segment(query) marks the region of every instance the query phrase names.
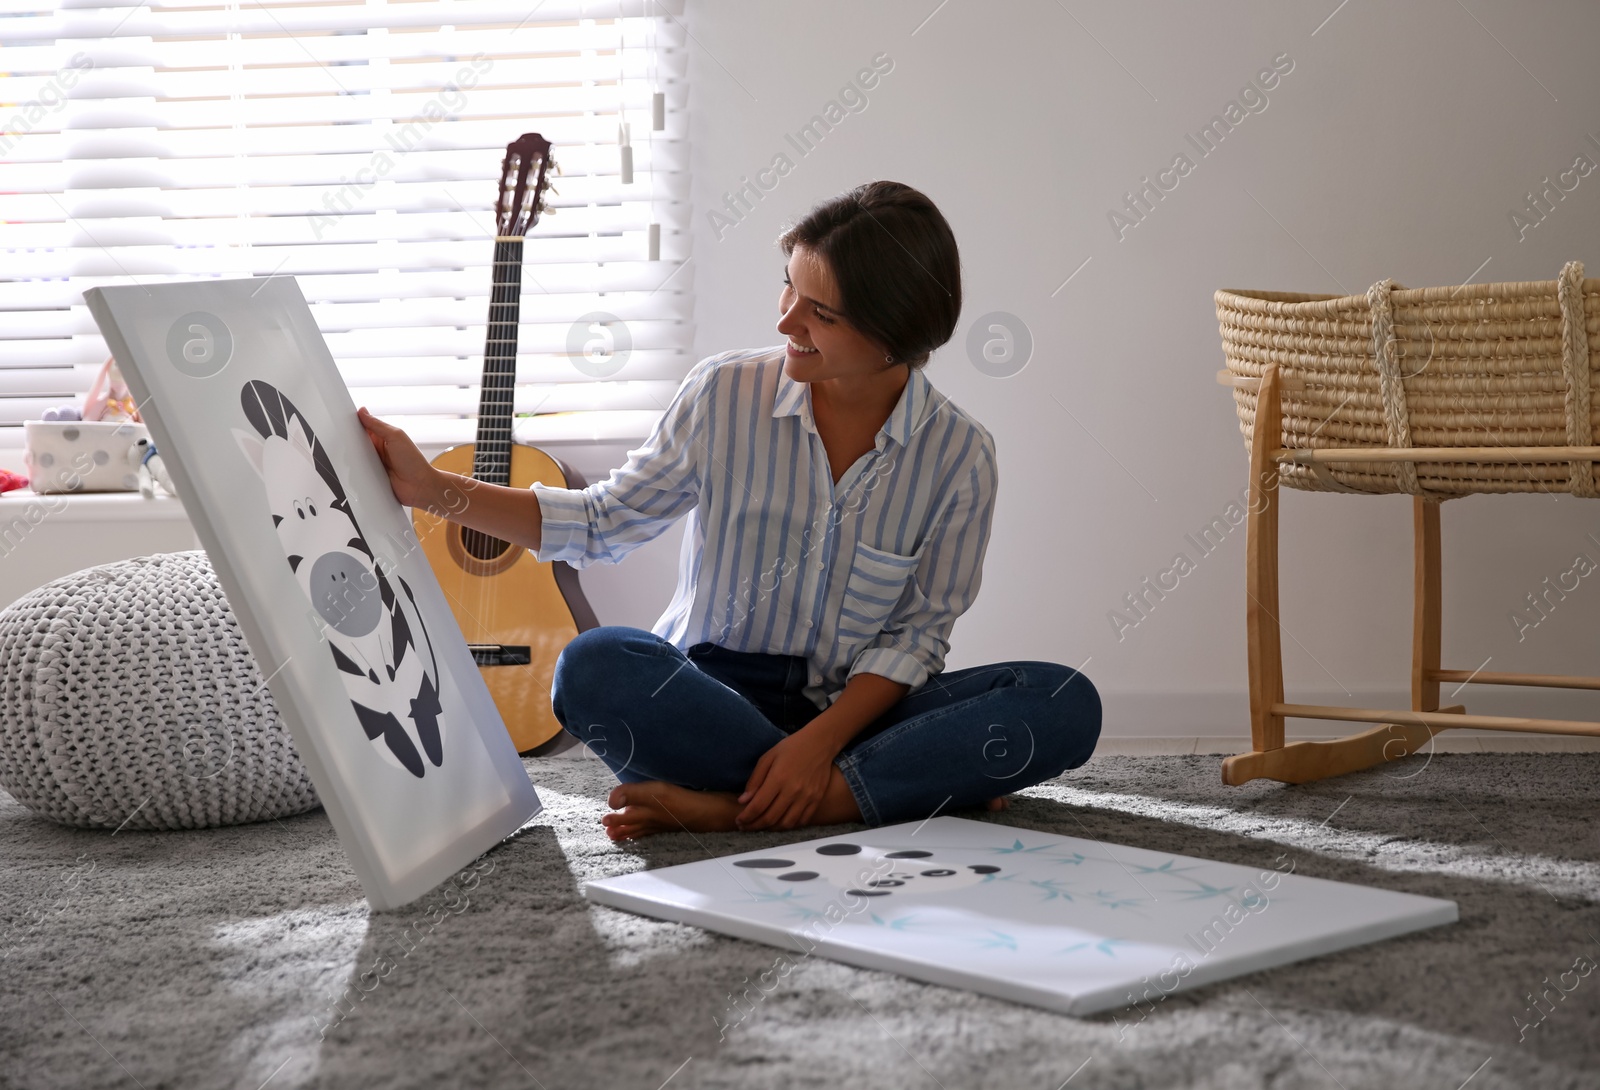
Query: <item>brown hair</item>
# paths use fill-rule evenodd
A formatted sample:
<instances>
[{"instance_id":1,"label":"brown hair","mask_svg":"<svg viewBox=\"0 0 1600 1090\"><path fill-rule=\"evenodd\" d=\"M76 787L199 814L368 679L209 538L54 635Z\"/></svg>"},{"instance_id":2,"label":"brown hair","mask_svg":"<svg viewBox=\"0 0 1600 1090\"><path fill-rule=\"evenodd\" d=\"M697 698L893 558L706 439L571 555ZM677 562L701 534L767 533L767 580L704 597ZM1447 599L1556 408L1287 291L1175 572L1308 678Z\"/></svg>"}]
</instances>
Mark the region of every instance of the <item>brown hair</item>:
<instances>
[{"instance_id":1,"label":"brown hair","mask_svg":"<svg viewBox=\"0 0 1600 1090\"><path fill-rule=\"evenodd\" d=\"M947 342L955 331L961 308L960 260L956 243L947 221L930 199L913 187L892 181L872 181L816 205L799 222L783 231L778 240L786 257L800 244L823 257L838 284L842 314L856 329L883 347L895 363L905 363L914 369L925 366L932 351Z\"/></svg>"}]
</instances>

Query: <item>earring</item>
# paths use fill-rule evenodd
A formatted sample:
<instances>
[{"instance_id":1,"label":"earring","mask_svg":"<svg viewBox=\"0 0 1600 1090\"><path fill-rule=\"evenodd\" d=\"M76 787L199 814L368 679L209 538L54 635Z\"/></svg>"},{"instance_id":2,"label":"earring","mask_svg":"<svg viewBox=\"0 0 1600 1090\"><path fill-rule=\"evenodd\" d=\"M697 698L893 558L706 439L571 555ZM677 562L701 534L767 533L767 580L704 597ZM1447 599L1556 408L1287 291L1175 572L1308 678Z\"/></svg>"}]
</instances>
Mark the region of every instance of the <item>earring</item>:
<instances>
[{"instance_id":1,"label":"earring","mask_svg":"<svg viewBox=\"0 0 1600 1090\"><path fill-rule=\"evenodd\" d=\"M886 363L890 363L893 364L894 360L892 355L886 355L885 358Z\"/></svg>"}]
</instances>

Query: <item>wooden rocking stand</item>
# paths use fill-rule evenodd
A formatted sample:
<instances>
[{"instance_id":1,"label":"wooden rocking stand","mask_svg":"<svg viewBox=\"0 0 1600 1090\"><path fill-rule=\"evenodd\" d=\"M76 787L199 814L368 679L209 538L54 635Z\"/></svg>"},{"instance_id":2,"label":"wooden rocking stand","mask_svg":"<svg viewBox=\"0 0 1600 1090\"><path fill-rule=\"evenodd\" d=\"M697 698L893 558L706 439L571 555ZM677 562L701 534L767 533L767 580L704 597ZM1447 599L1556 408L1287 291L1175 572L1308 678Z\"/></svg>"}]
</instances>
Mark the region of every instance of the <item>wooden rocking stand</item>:
<instances>
[{"instance_id":1,"label":"wooden rocking stand","mask_svg":"<svg viewBox=\"0 0 1600 1090\"><path fill-rule=\"evenodd\" d=\"M1282 448L1282 379L1275 364L1266 366L1259 380L1221 371L1219 383L1258 392L1250 459L1250 502L1247 517L1247 623L1252 752L1227 757L1222 764L1223 783L1238 786L1260 777L1300 784L1364 769L1418 752L1442 729L1469 728L1600 737L1600 723L1465 714L1464 705L1440 706L1440 685L1449 682L1600 690L1600 678L1441 669L1441 555L1439 503L1414 496L1415 580L1413 655L1409 711L1285 703L1283 683L1278 583L1279 465L1337 462L1600 462L1600 446L1476 447L1385 447L1290 449ZM1369 730L1330 741L1284 742L1284 724L1287 717L1380 724Z\"/></svg>"}]
</instances>

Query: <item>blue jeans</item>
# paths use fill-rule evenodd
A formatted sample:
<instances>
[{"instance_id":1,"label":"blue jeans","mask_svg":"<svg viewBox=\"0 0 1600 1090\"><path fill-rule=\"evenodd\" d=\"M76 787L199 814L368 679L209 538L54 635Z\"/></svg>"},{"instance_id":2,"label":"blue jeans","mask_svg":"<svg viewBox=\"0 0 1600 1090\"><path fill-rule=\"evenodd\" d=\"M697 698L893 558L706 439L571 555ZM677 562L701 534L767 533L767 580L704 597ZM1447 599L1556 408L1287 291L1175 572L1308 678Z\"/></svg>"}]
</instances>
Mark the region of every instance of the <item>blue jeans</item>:
<instances>
[{"instance_id":1,"label":"blue jeans","mask_svg":"<svg viewBox=\"0 0 1600 1090\"><path fill-rule=\"evenodd\" d=\"M732 651L709 642L682 651L652 632L629 626L609 625L583 631L564 648L555 665L552 708L563 728L588 745L622 782L663 781L701 790L741 793L763 753L822 713L802 692L808 673L805 657ZM942 810L982 805L985 801L1050 779L1089 760L1101 730L1101 703L1087 677L1069 667L1044 661L1012 661L939 673L901 699L854 737L835 758L868 825L924 819Z\"/></svg>"}]
</instances>

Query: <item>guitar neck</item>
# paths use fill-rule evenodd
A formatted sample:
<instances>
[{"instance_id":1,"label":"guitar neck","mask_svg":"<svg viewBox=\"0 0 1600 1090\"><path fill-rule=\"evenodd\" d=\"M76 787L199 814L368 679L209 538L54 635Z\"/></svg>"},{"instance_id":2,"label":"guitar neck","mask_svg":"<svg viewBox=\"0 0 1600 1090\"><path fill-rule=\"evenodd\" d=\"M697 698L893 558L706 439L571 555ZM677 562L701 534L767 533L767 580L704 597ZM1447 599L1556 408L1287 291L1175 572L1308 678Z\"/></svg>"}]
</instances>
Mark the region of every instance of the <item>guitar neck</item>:
<instances>
[{"instance_id":1,"label":"guitar neck","mask_svg":"<svg viewBox=\"0 0 1600 1090\"><path fill-rule=\"evenodd\" d=\"M510 458L516 376L523 238L501 236L495 242L492 291L489 308L472 478L490 483L510 484Z\"/></svg>"}]
</instances>

